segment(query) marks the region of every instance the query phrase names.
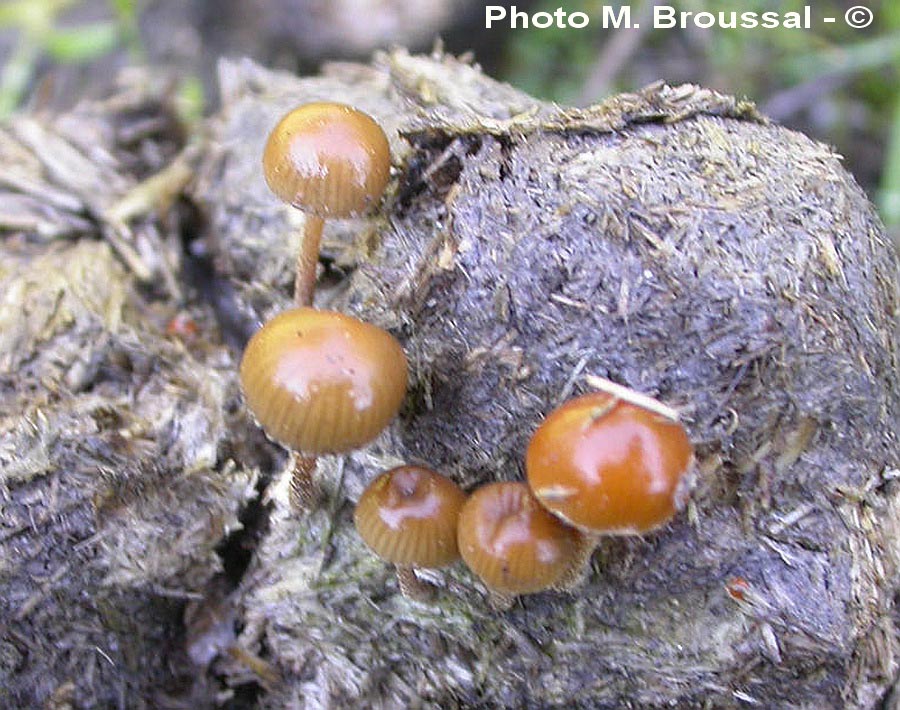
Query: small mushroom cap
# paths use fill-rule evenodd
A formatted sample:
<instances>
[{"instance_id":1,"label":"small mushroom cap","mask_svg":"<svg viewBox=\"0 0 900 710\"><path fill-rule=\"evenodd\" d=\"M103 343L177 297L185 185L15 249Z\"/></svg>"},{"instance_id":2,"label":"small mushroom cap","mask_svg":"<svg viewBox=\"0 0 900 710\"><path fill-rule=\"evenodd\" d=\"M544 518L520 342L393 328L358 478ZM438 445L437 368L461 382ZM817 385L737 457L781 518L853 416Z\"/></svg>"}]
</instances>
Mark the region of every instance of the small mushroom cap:
<instances>
[{"instance_id":1,"label":"small mushroom cap","mask_svg":"<svg viewBox=\"0 0 900 710\"><path fill-rule=\"evenodd\" d=\"M683 481L693 462L692 446L682 425L657 413L602 392L576 397L552 412L535 432L526 452L526 471L529 485L541 504L565 521L584 530L600 534L637 534L651 530L668 522L679 508L684 488Z\"/></svg>"},{"instance_id":2,"label":"small mushroom cap","mask_svg":"<svg viewBox=\"0 0 900 710\"><path fill-rule=\"evenodd\" d=\"M388 141L381 127L368 115L349 106L335 103L310 103L299 107L284 116L270 134L264 152L263 163L265 179L272 192L285 202L320 217L347 217L362 213L381 198L389 178L390 164L390 150Z\"/></svg>"},{"instance_id":3,"label":"small mushroom cap","mask_svg":"<svg viewBox=\"0 0 900 710\"><path fill-rule=\"evenodd\" d=\"M354 519L361 538L380 558L398 565L426 568L442 567L459 559L457 540L457 520L466 495L455 483L437 472L421 466L402 466L381 474L365 490L355 509Z\"/></svg>"},{"instance_id":4,"label":"small mushroom cap","mask_svg":"<svg viewBox=\"0 0 900 710\"><path fill-rule=\"evenodd\" d=\"M297 308L280 313L253 335L244 352L240 368L240 377L246 401L260 425L270 437L293 450L312 455L343 452L358 448L375 438L397 413L405 396L407 381L407 362L400 344L386 331L343 314L306 308Z\"/></svg>"},{"instance_id":5,"label":"small mushroom cap","mask_svg":"<svg viewBox=\"0 0 900 710\"><path fill-rule=\"evenodd\" d=\"M556 586L578 562L583 540L581 533L563 523L544 509L533 496L525 482L498 482L480 487L469 496L460 513L458 529L458 544L463 560L491 591L504 595L512 595L533 593Z\"/></svg>"}]
</instances>

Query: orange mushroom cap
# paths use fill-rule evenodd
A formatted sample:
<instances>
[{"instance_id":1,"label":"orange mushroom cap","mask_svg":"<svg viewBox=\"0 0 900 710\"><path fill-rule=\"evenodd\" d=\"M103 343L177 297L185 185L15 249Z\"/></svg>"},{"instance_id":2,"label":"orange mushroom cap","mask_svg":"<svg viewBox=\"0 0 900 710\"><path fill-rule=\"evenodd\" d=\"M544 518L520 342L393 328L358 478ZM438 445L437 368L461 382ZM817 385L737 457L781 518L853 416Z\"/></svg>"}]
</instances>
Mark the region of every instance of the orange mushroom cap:
<instances>
[{"instance_id":1,"label":"orange mushroom cap","mask_svg":"<svg viewBox=\"0 0 900 710\"><path fill-rule=\"evenodd\" d=\"M680 505L681 484L693 463L692 447L682 425L657 413L599 391L570 400L548 415L533 436L526 453L526 471L529 485L541 504L563 520L584 530L602 534L632 534L646 532L662 525L672 518Z\"/></svg>"},{"instance_id":2,"label":"orange mushroom cap","mask_svg":"<svg viewBox=\"0 0 900 710\"><path fill-rule=\"evenodd\" d=\"M390 168L390 147L382 128L367 114L344 104L322 102L303 105L285 115L270 134L264 152L263 163L265 179L271 190L282 200L302 210L323 218L353 216L364 211L381 197L388 181Z\"/></svg>"},{"instance_id":3,"label":"orange mushroom cap","mask_svg":"<svg viewBox=\"0 0 900 710\"><path fill-rule=\"evenodd\" d=\"M532 593L553 587L567 575L578 561L583 538L579 531L566 525L544 509L533 496L524 482L499 482L480 487L469 496L460 513L458 527L458 544L463 560L491 591L503 595L512 595Z\"/></svg>"},{"instance_id":4,"label":"orange mushroom cap","mask_svg":"<svg viewBox=\"0 0 900 710\"><path fill-rule=\"evenodd\" d=\"M240 377L247 404L266 433L290 449L312 455L343 452L358 448L376 437L397 413L405 396L407 381L407 362L400 344L386 331L343 314L306 308L297 308L280 313L256 332L247 345L240 365Z\"/></svg>"},{"instance_id":5,"label":"orange mushroom cap","mask_svg":"<svg viewBox=\"0 0 900 710\"><path fill-rule=\"evenodd\" d=\"M382 474L366 488L355 509L354 519L361 538L380 558L398 565L428 568L442 567L459 559L457 540L457 520L466 495L453 481L428 468L417 466L400 466Z\"/></svg>"}]
</instances>

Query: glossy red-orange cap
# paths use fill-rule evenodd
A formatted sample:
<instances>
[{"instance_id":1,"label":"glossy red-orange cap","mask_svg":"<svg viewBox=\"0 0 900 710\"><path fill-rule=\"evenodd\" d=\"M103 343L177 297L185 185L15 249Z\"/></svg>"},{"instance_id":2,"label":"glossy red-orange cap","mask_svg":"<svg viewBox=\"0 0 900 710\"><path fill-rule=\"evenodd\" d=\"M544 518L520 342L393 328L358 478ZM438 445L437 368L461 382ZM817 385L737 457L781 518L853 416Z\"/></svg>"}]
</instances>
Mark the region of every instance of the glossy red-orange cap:
<instances>
[{"instance_id":1,"label":"glossy red-orange cap","mask_svg":"<svg viewBox=\"0 0 900 710\"><path fill-rule=\"evenodd\" d=\"M354 520L361 538L380 558L398 565L426 568L442 567L459 559L457 540L457 520L466 495L454 482L437 472L425 467L409 465L395 468L380 475L365 490L355 509Z\"/></svg>"},{"instance_id":2,"label":"glossy red-orange cap","mask_svg":"<svg viewBox=\"0 0 900 710\"><path fill-rule=\"evenodd\" d=\"M498 482L479 487L469 496L460 513L458 527L458 542L461 555L466 564L491 591L504 596L533 593L556 586L578 563L583 540L580 532L562 522L543 508L534 497L524 482Z\"/></svg>"},{"instance_id":3,"label":"glossy red-orange cap","mask_svg":"<svg viewBox=\"0 0 900 710\"><path fill-rule=\"evenodd\" d=\"M658 413L600 391L572 399L548 415L533 436L526 453L527 482L541 504L565 521L584 530L602 534L638 534L657 528L670 520L680 507L685 478L694 461L692 447L682 424Z\"/></svg>"},{"instance_id":4,"label":"glossy red-orange cap","mask_svg":"<svg viewBox=\"0 0 900 710\"><path fill-rule=\"evenodd\" d=\"M361 213L381 198L389 178L390 164L390 147L383 130L370 116L349 106L337 103L311 103L300 106L284 116L270 134L264 151L263 164L265 179L272 192L282 200L302 210L323 218L352 216Z\"/></svg>"},{"instance_id":5,"label":"glossy red-orange cap","mask_svg":"<svg viewBox=\"0 0 900 710\"><path fill-rule=\"evenodd\" d=\"M343 314L306 308L297 308L280 313L253 335L244 352L240 368L240 379L247 404L259 423L269 436L293 450L312 455L344 452L360 447L377 436L397 413L405 396L407 381L407 362L400 344L386 331Z\"/></svg>"}]
</instances>

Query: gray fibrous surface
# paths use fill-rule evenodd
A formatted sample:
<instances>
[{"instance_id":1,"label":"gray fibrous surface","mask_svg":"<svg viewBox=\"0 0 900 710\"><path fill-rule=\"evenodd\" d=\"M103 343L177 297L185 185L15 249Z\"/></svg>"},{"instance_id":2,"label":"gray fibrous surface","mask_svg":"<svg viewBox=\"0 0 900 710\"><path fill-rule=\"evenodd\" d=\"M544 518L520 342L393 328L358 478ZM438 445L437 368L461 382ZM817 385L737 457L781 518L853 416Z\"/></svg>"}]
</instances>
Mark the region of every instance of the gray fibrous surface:
<instances>
[{"instance_id":1,"label":"gray fibrous surface","mask_svg":"<svg viewBox=\"0 0 900 710\"><path fill-rule=\"evenodd\" d=\"M18 117L0 131L6 178L0 190L0 217L5 235L0 246L0 704L5 708L158 708L193 686L195 673L185 654L183 611L224 575L219 545L242 525L239 517L256 495L257 470L228 457L233 417L242 421L231 353L220 342L211 312L198 303L184 304L161 284L166 255L163 222L155 210L129 226L114 216L140 193L138 178L161 167L174 129L144 80L106 105L90 106L54 120ZM141 277L156 281L159 291L141 285Z\"/></svg>"},{"instance_id":2,"label":"gray fibrous surface","mask_svg":"<svg viewBox=\"0 0 900 710\"><path fill-rule=\"evenodd\" d=\"M132 303L134 285L104 243L88 240L54 247L43 253L5 249L0 274L3 369L0 429L0 485L3 492L0 570L0 602L4 649L2 696L6 707L37 707L51 697L75 702L77 707L115 707L121 697L132 707L141 707L136 698L165 690L172 680L169 659L179 657L177 638L184 601L194 598L223 567L216 550L226 535L240 527L238 514L255 495L256 472L218 461L218 451L229 435L227 404L236 398L232 377L234 364L221 347L191 352Z\"/></svg>"},{"instance_id":3,"label":"gray fibrous surface","mask_svg":"<svg viewBox=\"0 0 900 710\"><path fill-rule=\"evenodd\" d=\"M332 505L304 520L292 515L276 492L270 530L237 593L246 625L240 640L282 669L285 679L262 699L263 707L316 707L370 703L521 707L743 707L874 707L897 672L892 601L896 582L898 262L868 201L828 148L763 120L750 105L695 87L654 86L579 112L541 104L447 57L419 58L396 52L365 67L338 64L319 78L297 79L234 63L224 67L226 105L213 133L223 152L208 162L198 196L210 211L217 263L232 279L241 311L259 321L288 305L294 240L303 216L269 197L258 169L265 133L285 109L309 99L352 102L383 121L395 149L396 178L380 211L366 221L326 224L325 253L341 277L326 273L318 302L390 328L404 343L411 365L410 396L396 424L370 450L323 466ZM387 570L369 556L351 529L350 505L378 468L401 460L430 463L468 487L488 480L521 478L524 447L541 417L570 395L586 391L586 374L601 375L678 407L698 452L698 474L690 505L670 526L644 538L602 542L585 584L572 595L548 594L522 599L509 613L492 612L470 576L458 568L439 576L446 588L438 604L428 608L400 599Z\"/></svg>"},{"instance_id":4,"label":"gray fibrous surface","mask_svg":"<svg viewBox=\"0 0 900 710\"><path fill-rule=\"evenodd\" d=\"M418 57L397 50L366 64L334 64L310 79L272 73L246 61L221 65L223 109L178 159L164 104L139 99L153 84L141 81L113 100L49 121L22 117L0 134L0 152L19 168L1 183L0 324L0 698L10 707L316 708L321 707L878 707L897 675L898 441L898 261L869 203L830 149L760 118L751 105L695 87L652 86L579 111L543 104L447 56ZM669 526L645 537L602 541L578 590L522 597L508 612L492 610L479 583L459 566L427 575L441 588L436 603L426 606L400 597L392 572L365 549L352 526L352 504L379 469L405 461L431 463L468 488L489 480L521 478L524 447L540 418L567 397L587 390L591 373L631 387L679 409L698 452L696 483L687 507ZM326 223L318 305L354 314L391 330L403 343L411 364L410 393L397 421L365 451L320 460L323 506L304 518L287 503L283 451L265 441L239 402L236 349L225 346L289 304L296 235L304 217L267 193L259 165L263 140L281 113L299 102L323 99L351 102L381 120L393 145L395 172L383 205L369 218ZM199 224L214 277L181 254L180 239L197 255Z\"/></svg>"}]
</instances>

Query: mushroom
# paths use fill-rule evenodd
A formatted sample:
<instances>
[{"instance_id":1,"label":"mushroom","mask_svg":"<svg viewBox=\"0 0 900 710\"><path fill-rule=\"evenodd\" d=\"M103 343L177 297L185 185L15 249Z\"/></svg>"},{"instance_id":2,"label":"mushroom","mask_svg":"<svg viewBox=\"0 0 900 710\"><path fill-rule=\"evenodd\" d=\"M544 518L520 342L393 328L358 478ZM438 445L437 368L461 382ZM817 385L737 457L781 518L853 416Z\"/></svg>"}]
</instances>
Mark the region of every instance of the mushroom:
<instances>
[{"instance_id":1,"label":"mushroom","mask_svg":"<svg viewBox=\"0 0 900 710\"><path fill-rule=\"evenodd\" d=\"M320 102L302 105L285 115L269 135L264 151L263 164L265 179L272 192L282 200L307 213L297 262L295 280L295 301L298 306L312 305L321 236L325 218L342 218L359 215L380 199L388 182L390 167L390 147L383 130L370 116L352 107L337 103Z\"/></svg>"},{"instance_id":2,"label":"mushroom","mask_svg":"<svg viewBox=\"0 0 900 710\"><path fill-rule=\"evenodd\" d=\"M253 335L244 352L240 367L240 378L247 405L268 436L294 452L292 488L297 502L303 507L311 507L316 493L312 478L318 455L342 453L361 447L376 437L396 415L405 396L407 381L407 362L400 344L385 330L343 314L298 307L278 314Z\"/></svg>"},{"instance_id":3,"label":"mushroom","mask_svg":"<svg viewBox=\"0 0 900 710\"><path fill-rule=\"evenodd\" d=\"M566 522L583 530L604 534L640 534L661 526L670 520L681 505L684 491L683 481L693 461L692 449L683 425L660 414L604 392L596 392L570 400L548 415L533 435L526 452L526 468L529 485L542 505Z\"/></svg>"},{"instance_id":4,"label":"mushroom","mask_svg":"<svg viewBox=\"0 0 900 710\"><path fill-rule=\"evenodd\" d=\"M381 474L368 486L360 498L355 510L354 519L358 532L365 543L378 557L395 565L400 591L407 597L425 601L432 596L433 589L416 576L414 568L438 568L451 564L460 558L457 543L457 520L466 495L454 482L434 470L420 466L408 465L398 467Z\"/></svg>"},{"instance_id":5,"label":"mushroom","mask_svg":"<svg viewBox=\"0 0 900 710\"><path fill-rule=\"evenodd\" d=\"M579 558L583 535L579 531L563 523L540 505L524 482L497 482L480 487L471 494L460 512L458 527L458 544L463 561L483 582L491 594L491 603L497 608L509 608L515 595L535 593L546 589L566 587Z\"/></svg>"},{"instance_id":6,"label":"mushroom","mask_svg":"<svg viewBox=\"0 0 900 710\"><path fill-rule=\"evenodd\" d=\"M533 435L526 452L526 468L528 483L538 501L558 518L586 533L591 541L583 550L583 562L587 561L600 535L642 534L666 524L682 506L687 490L688 475L693 463L693 450L684 427L676 420L674 412L650 399L619 387L615 393L595 392L572 399L549 414Z\"/></svg>"}]
</instances>

